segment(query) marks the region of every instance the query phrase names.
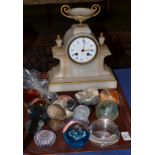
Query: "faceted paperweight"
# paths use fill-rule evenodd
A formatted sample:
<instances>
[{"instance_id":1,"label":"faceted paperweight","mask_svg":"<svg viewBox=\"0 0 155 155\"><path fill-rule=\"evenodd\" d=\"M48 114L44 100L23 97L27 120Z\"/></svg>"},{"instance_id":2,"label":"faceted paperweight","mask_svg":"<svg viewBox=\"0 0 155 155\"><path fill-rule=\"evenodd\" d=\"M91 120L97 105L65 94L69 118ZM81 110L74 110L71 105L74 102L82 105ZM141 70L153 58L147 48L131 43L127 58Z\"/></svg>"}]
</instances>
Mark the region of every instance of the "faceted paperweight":
<instances>
[{"instance_id":1,"label":"faceted paperweight","mask_svg":"<svg viewBox=\"0 0 155 155\"><path fill-rule=\"evenodd\" d=\"M118 142L120 137L120 133L118 129L118 127L111 119L107 119L101 118L96 120L92 123L91 124L89 128L90 128L90 134L91 132L89 140L93 143L97 145L100 145L102 147L112 145Z\"/></svg>"},{"instance_id":2,"label":"faceted paperweight","mask_svg":"<svg viewBox=\"0 0 155 155\"><path fill-rule=\"evenodd\" d=\"M88 122L88 119L90 114L90 110L88 106L84 105L80 105L76 107L75 107L74 111L73 118L79 120L86 122Z\"/></svg>"},{"instance_id":3,"label":"faceted paperweight","mask_svg":"<svg viewBox=\"0 0 155 155\"><path fill-rule=\"evenodd\" d=\"M74 123L74 120L70 122L64 127L63 134L65 142L71 147L74 148L80 148L84 147L84 145L88 142L90 134L88 128L89 127L84 127L87 125L83 125L82 122L79 122L79 124L76 120Z\"/></svg>"},{"instance_id":4,"label":"faceted paperweight","mask_svg":"<svg viewBox=\"0 0 155 155\"><path fill-rule=\"evenodd\" d=\"M107 118L113 120L115 120L118 116L119 114L118 107L117 103L110 101L106 101L99 103L96 107L96 114L97 118Z\"/></svg>"},{"instance_id":5,"label":"faceted paperweight","mask_svg":"<svg viewBox=\"0 0 155 155\"><path fill-rule=\"evenodd\" d=\"M34 137L34 141L37 146L42 147L48 147L54 144L56 139L56 136L54 132L47 130L42 130L38 132L37 132Z\"/></svg>"},{"instance_id":6,"label":"faceted paperweight","mask_svg":"<svg viewBox=\"0 0 155 155\"><path fill-rule=\"evenodd\" d=\"M99 101L99 93L97 89L93 88L89 89L87 89L83 91L79 92L75 94L75 97L80 104L90 105L94 105L98 103Z\"/></svg>"}]
</instances>

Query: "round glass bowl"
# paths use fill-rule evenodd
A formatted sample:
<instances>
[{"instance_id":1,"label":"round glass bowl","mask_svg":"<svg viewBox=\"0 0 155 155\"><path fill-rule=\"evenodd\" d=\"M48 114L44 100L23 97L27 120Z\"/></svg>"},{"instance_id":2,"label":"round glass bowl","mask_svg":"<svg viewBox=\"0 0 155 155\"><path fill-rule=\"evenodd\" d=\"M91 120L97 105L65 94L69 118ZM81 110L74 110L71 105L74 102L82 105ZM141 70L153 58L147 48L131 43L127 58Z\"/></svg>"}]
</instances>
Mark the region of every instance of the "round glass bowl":
<instances>
[{"instance_id":1,"label":"round glass bowl","mask_svg":"<svg viewBox=\"0 0 155 155\"><path fill-rule=\"evenodd\" d=\"M120 133L118 129L118 127L112 120L108 119L105 119L101 118L93 122L90 126L90 136L89 140L94 143L101 146L101 147L106 146L112 145L118 142L120 137Z\"/></svg>"},{"instance_id":2,"label":"round glass bowl","mask_svg":"<svg viewBox=\"0 0 155 155\"><path fill-rule=\"evenodd\" d=\"M116 103L112 101L106 101L99 103L96 107L96 112L95 110L96 114L96 117L99 118L105 118L109 119L114 120L119 116L118 106L117 103Z\"/></svg>"},{"instance_id":3,"label":"round glass bowl","mask_svg":"<svg viewBox=\"0 0 155 155\"><path fill-rule=\"evenodd\" d=\"M34 139L35 144L40 147L48 147L54 144L56 139L56 136L54 132L47 130L41 130L35 134Z\"/></svg>"}]
</instances>

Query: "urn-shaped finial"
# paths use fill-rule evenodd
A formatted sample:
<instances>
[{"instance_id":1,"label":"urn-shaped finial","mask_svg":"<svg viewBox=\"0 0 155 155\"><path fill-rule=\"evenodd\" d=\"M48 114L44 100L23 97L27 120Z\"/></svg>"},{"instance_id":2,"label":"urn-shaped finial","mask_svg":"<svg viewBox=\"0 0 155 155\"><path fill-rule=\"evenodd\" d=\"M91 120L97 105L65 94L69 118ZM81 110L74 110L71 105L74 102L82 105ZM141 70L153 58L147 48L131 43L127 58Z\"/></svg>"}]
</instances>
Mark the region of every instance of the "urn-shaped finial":
<instances>
[{"instance_id":1,"label":"urn-shaped finial","mask_svg":"<svg viewBox=\"0 0 155 155\"><path fill-rule=\"evenodd\" d=\"M104 37L102 32L101 31L99 38L98 37L99 41L99 45L102 46L103 46L105 39L105 37Z\"/></svg>"},{"instance_id":2,"label":"urn-shaped finial","mask_svg":"<svg viewBox=\"0 0 155 155\"><path fill-rule=\"evenodd\" d=\"M57 47L61 47L62 45L62 40L59 34L58 33L56 40Z\"/></svg>"}]
</instances>

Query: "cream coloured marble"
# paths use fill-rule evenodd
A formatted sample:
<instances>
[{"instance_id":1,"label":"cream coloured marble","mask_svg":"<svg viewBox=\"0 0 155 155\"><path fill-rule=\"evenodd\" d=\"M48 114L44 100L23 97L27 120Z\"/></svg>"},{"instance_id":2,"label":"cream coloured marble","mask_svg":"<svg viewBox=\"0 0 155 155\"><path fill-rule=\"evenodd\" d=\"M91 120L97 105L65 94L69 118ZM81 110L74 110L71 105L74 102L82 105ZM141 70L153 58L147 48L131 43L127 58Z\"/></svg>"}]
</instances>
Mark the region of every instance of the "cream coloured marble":
<instances>
[{"instance_id":1,"label":"cream coloured marble","mask_svg":"<svg viewBox=\"0 0 155 155\"><path fill-rule=\"evenodd\" d=\"M49 71L49 76L50 80L49 91L53 92L54 91L58 92L65 91L70 91L81 90L91 88L96 88L100 89L105 88L116 88L117 86L117 82L110 68L104 64L104 61L105 57L111 55L111 53L107 46L104 44L101 46L98 45L98 41L95 38L93 34L87 24L82 24L82 27L79 28L79 24L75 24L67 31L64 37L63 42L63 46L60 47L56 46L52 47L53 57L59 59L60 63ZM67 53L68 46L70 42L71 41L78 36L82 36L81 35L92 37L96 43L98 47L98 52L94 60L88 63L84 64L79 64L72 61L69 57Z\"/></svg>"}]
</instances>

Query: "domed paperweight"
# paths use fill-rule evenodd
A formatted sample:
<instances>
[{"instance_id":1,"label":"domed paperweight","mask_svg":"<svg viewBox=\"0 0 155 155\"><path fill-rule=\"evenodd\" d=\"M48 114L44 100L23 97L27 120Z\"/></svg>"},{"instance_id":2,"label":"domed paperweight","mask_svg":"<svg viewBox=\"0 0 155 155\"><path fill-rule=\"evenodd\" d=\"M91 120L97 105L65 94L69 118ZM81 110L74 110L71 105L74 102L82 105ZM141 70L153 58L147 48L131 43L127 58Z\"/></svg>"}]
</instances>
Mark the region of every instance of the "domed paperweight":
<instances>
[{"instance_id":1,"label":"domed paperweight","mask_svg":"<svg viewBox=\"0 0 155 155\"><path fill-rule=\"evenodd\" d=\"M109 119L114 120L119 116L118 106L117 103L110 101L106 101L99 103L96 107L96 114L97 118L105 118Z\"/></svg>"},{"instance_id":2,"label":"domed paperweight","mask_svg":"<svg viewBox=\"0 0 155 155\"><path fill-rule=\"evenodd\" d=\"M66 112L60 105L56 104L52 104L48 107L47 111L49 118L54 119L63 120L67 117Z\"/></svg>"},{"instance_id":3,"label":"domed paperweight","mask_svg":"<svg viewBox=\"0 0 155 155\"><path fill-rule=\"evenodd\" d=\"M73 118L81 121L88 122L88 119L90 114L90 110L88 106L84 105L80 105L76 107L75 107L74 111Z\"/></svg>"},{"instance_id":4,"label":"domed paperweight","mask_svg":"<svg viewBox=\"0 0 155 155\"><path fill-rule=\"evenodd\" d=\"M88 127L84 122L76 120L71 120L71 121L67 123L63 130L63 134L65 142L72 148L83 148L89 140L90 132L89 134L89 129Z\"/></svg>"},{"instance_id":5,"label":"domed paperweight","mask_svg":"<svg viewBox=\"0 0 155 155\"><path fill-rule=\"evenodd\" d=\"M75 95L75 97L80 104L90 105L94 105L98 103L99 101L99 94L98 90L94 88L89 88L91 89L87 89L83 91L77 92Z\"/></svg>"},{"instance_id":6,"label":"domed paperweight","mask_svg":"<svg viewBox=\"0 0 155 155\"><path fill-rule=\"evenodd\" d=\"M35 134L34 139L35 144L40 147L48 147L54 144L56 139L56 136L54 132L47 130L41 130Z\"/></svg>"}]
</instances>

